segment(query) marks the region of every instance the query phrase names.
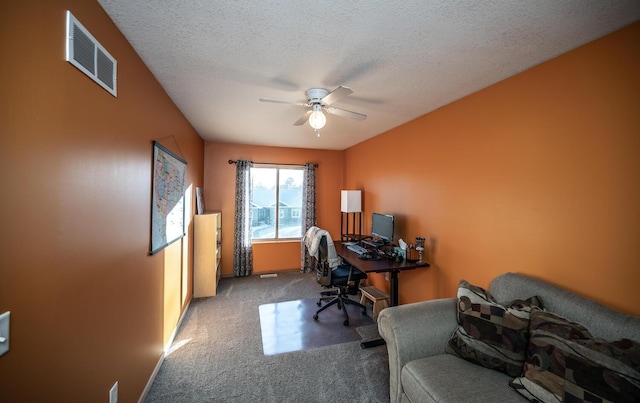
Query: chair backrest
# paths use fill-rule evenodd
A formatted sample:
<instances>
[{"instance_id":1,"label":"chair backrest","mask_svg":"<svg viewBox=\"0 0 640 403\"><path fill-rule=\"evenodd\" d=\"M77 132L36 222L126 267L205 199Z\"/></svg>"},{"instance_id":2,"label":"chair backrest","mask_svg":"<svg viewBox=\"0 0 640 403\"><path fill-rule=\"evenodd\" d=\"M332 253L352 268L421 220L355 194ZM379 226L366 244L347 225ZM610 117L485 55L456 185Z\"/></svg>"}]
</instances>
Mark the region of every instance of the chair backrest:
<instances>
[{"instance_id":1,"label":"chair backrest","mask_svg":"<svg viewBox=\"0 0 640 403\"><path fill-rule=\"evenodd\" d=\"M320 285L327 286L331 285L331 277L332 271L329 266L328 259L328 252L327 241L326 236L323 235L320 241L318 251L318 257L316 260L316 269L317 281Z\"/></svg>"}]
</instances>

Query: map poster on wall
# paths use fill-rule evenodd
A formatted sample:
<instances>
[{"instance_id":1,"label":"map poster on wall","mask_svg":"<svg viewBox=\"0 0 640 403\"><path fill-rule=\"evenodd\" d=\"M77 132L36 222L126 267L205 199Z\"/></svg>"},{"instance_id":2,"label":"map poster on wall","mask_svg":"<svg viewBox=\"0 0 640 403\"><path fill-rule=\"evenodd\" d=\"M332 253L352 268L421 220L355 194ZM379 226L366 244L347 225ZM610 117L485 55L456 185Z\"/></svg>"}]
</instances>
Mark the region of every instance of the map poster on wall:
<instances>
[{"instance_id":1,"label":"map poster on wall","mask_svg":"<svg viewBox=\"0 0 640 403\"><path fill-rule=\"evenodd\" d=\"M153 141L153 184L151 209L152 213L151 222L151 254L154 254L185 235L185 206L186 162L158 143Z\"/></svg>"}]
</instances>

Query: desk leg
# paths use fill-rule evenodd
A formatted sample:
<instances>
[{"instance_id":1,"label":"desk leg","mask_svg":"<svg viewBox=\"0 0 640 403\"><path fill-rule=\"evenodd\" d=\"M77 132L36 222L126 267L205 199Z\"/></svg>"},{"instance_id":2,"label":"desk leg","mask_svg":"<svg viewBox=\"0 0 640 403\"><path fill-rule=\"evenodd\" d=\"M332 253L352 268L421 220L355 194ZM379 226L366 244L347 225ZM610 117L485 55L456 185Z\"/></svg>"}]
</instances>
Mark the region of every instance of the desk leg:
<instances>
[{"instance_id":1,"label":"desk leg","mask_svg":"<svg viewBox=\"0 0 640 403\"><path fill-rule=\"evenodd\" d=\"M390 306L397 306L398 304L398 270L393 270L395 271L391 271L390 286Z\"/></svg>"},{"instance_id":2,"label":"desk leg","mask_svg":"<svg viewBox=\"0 0 640 403\"><path fill-rule=\"evenodd\" d=\"M398 306L398 271L396 270L391 271L390 286L390 306ZM384 345L387 343L382 338L378 339L367 341L361 343L361 348L365 349L368 348Z\"/></svg>"}]
</instances>

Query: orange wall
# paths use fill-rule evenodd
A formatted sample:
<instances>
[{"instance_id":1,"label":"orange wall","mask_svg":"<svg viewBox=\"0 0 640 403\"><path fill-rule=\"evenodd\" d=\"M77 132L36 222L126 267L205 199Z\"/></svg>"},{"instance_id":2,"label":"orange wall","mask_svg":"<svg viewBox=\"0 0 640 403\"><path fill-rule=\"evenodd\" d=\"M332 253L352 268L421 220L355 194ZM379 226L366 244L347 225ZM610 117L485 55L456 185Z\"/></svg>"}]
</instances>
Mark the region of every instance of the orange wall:
<instances>
[{"instance_id":1,"label":"orange wall","mask_svg":"<svg viewBox=\"0 0 640 403\"><path fill-rule=\"evenodd\" d=\"M640 252L640 95L640 22L629 27L483 90L347 150L345 187L364 189L365 216L370 220L370 212L392 213L399 217L399 235L412 243L416 236L426 236L433 245L431 269L401 273L400 278L400 303L454 295L458 281L463 278L485 287L494 276L509 271L524 273L546 280L631 314L640 315L640 297L638 293ZM374 282L383 289L388 284L378 275ZM388 149L398 150L391 157Z\"/></svg>"},{"instance_id":2,"label":"orange wall","mask_svg":"<svg viewBox=\"0 0 640 403\"><path fill-rule=\"evenodd\" d=\"M223 234L233 233L233 180L236 168L226 160L239 158L287 163L318 162L318 224L339 236L339 189L364 188L366 214L376 211L398 214L401 233L407 240L420 234L435 240L432 269L401 274L401 303L452 295L460 277L486 286L490 278L505 271L517 271L543 278L625 311L640 315L637 292L640 230L639 145L640 122L638 118L640 85L639 24L530 70L344 152L203 143L97 3L78 0L24 1L3 3L0 10L3 92L0 102L0 219L5 226L0 247L0 312L11 310L11 351L0 358L0 401L106 401L108 389L118 380L121 402L137 401L191 292L191 226L187 237L154 256L149 256L151 141L157 140L188 160L188 185L204 186L207 209L223 211ZM118 60L118 99L111 96L64 60L65 12L68 8ZM299 265L299 242L255 245L255 272L296 269ZM223 235L223 275L232 274L232 236ZM389 161L378 172L372 159ZM384 151L391 145L399 151L391 157Z\"/></svg>"},{"instance_id":3,"label":"orange wall","mask_svg":"<svg viewBox=\"0 0 640 403\"><path fill-rule=\"evenodd\" d=\"M310 162L320 164L316 169L317 215L317 224L329 231L334 239L340 239L340 192L342 188L344 167L344 152L337 151L258 146L206 142L205 147L205 184L204 189L205 209L222 211L222 256L221 263L223 276L233 276L233 245L236 168L234 164L228 164L229 160L245 159L257 162L268 162L302 164ZM254 243L254 274L300 269L300 241L292 242L272 242Z\"/></svg>"},{"instance_id":4,"label":"orange wall","mask_svg":"<svg viewBox=\"0 0 640 403\"><path fill-rule=\"evenodd\" d=\"M0 358L0 402L105 402L113 382L119 381L119 402L137 402L159 359L165 343L190 297L191 267L190 236L153 256L149 256L152 141L156 139L188 161L187 184L202 187L204 144L96 1L77 0L20 1L3 3L0 7L0 48L3 53L0 74L4 78L0 100L0 222L4 223L0 249L0 312L11 311L11 350ZM118 98L113 97L65 60L65 12L68 8L118 61Z\"/></svg>"}]
</instances>

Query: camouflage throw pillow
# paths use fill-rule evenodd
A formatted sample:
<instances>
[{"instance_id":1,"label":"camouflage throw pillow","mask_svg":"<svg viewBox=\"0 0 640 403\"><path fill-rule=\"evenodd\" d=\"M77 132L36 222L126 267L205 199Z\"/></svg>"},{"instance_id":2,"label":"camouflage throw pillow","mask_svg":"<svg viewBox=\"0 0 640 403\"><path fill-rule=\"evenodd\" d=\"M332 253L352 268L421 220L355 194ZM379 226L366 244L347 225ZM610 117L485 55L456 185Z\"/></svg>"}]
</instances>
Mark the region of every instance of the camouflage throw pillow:
<instances>
[{"instance_id":1,"label":"camouflage throw pillow","mask_svg":"<svg viewBox=\"0 0 640 403\"><path fill-rule=\"evenodd\" d=\"M569 321L552 313L534 310L531 317L530 331L531 335L523 376L512 381L511 386L522 395L532 401L547 402L563 401L568 402L640 402L640 342L628 339L610 341L594 338L584 326Z\"/></svg>"},{"instance_id":2,"label":"camouflage throw pillow","mask_svg":"<svg viewBox=\"0 0 640 403\"><path fill-rule=\"evenodd\" d=\"M448 342L446 349L447 352L488 368L503 372L514 377L521 375L529 341L529 326L530 314L533 307L542 307L540 298L536 296L523 300L516 300L507 305L499 304L488 291L461 279L457 293L458 303L458 327Z\"/></svg>"}]
</instances>

